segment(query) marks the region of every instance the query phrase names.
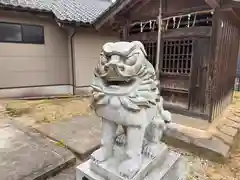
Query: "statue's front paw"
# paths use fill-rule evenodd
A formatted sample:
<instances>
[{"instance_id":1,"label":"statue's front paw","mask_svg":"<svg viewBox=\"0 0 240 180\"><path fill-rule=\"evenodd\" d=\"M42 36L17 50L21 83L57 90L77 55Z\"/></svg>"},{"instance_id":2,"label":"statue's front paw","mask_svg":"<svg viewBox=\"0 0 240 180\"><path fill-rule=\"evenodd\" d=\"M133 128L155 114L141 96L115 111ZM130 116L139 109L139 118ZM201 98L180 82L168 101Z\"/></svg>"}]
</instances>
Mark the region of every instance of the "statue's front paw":
<instances>
[{"instance_id":1,"label":"statue's front paw","mask_svg":"<svg viewBox=\"0 0 240 180\"><path fill-rule=\"evenodd\" d=\"M161 148L158 144L152 143L154 144L149 144L143 147L143 154L147 157L152 159L156 158L159 153L159 149Z\"/></svg>"},{"instance_id":2,"label":"statue's front paw","mask_svg":"<svg viewBox=\"0 0 240 180\"><path fill-rule=\"evenodd\" d=\"M119 168L118 166L118 171L121 176L125 178L130 179L134 177L140 169L141 165L142 164L137 161L133 159L129 159L131 160L127 160L120 164Z\"/></svg>"},{"instance_id":3,"label":"statue's front paw","mask_svg":"<svg viewBox=\"0 0 240 180\"><path fill-rule=\"evenodd\" d=\"M105 161L111 157L112 155L112 153L108 152L103 148L101 148L97 150L91 154L91 159L94 163L98 164Z\"/></svg>"},{"instance_id":4,"label":"statue's front paw","mask_svg":"<svg viewBox=\"0 0 240 180\"><path fill-rule=\"evenodd\" d=\"M126 143L126 138L125 134L120 134L122 135L117 136L116 141L117 144L121 146L124 146Z\"/></svg>"}]
</instances>

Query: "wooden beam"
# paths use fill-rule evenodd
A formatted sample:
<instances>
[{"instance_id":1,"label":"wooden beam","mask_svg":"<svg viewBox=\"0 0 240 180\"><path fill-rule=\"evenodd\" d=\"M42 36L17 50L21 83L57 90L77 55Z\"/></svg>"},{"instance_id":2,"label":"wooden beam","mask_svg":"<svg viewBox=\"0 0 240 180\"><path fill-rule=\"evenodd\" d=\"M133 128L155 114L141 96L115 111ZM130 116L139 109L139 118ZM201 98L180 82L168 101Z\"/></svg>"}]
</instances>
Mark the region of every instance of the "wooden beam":
<instances>
[{"instance_id":1,"label":"wooden beam","mask_svg":"<svg viewBox=\"0 0 240 180\"><path fill-rule=\"evenodd\" d=\"M221 3L221 8L225 9L226 8L240 8L240 1L234 0L236 1L233 0L231 1L224 1L222 5Z\"/></svg>"},{"instance_id":2,"label":"wooden beam","mask_svg":"<svg viewBox=\"0 0 240 180\"><path fill-rule=\"evenodd\" d=\"M125 25L123 31L123 40L126 41L128 40L129 35L129 31L130 23L128 17L126 21L125 20Z\"/></svg>"},{"instance_id":3,"label":"wooden beam","mask_svg":"<svg viewBox=\"0 0 240 180\"><path fill-rule=\"evenodd\" d=\"M212 27L205 26L207 27L201 26L203 27L199 26L201 27L182 28L169 30L163 33L162 37L165 39L166 38L173 38L190 37L211 37L212 31Z\"/></svg>"},{"instance_id":4,"label":"wooden beam","mask_svg":"<svg viewBox=\"0 0 240 180\"><path fill-rule=\"evenodd\" d=\"M220 7L219 0L205 0L205 1L210 7L214 9L218 7Z\"/></svg>"},{"instance_id":5,"label":"wooden beam","mask_svg":"<svg viewBox=\"0 0 240 180\"><path fill-rule=\"evenodd\" d=\"M140 5L133 10L134 13L138 12L138 11L151 1L153 0L145 0L143 1L142 1Z\"/></svg>"},{"instance_id":6,"label":"wooden beam","mask_svg":"<svg viewBox=\"0 0 240 180\"><path fill-rule=\"evenodd\" d=\"M99 29L100 28L113 17L125 7L131 2L133 1L131 0L120 0L104 14L98 19L94 23L96 29Z\"/></svg>"},{"instance_id":7,"label":"wooden beam","mask_svg":"<svg viewBox=\"0 0 240 180\"><path fill-rule=\"evenodd\" d=\"M127 9L123 9L129 11L129 8L130 10L134 7L135 10L135 7L138 7L138 4L142 2L142 0L135 0L135 2L131 3L130 6L127 7Z\"/></svg>"},{"instance_id":8,"label":"wooden beam","mask_svg":"<svg viewBox=\"0 0 240 180\"><path fill-rule=\"evenodd\" d=\"M236 18L240 21L240 15L234 10L236 9L232 9L232 12Z\"/></svg>"},{"instance_id":9,"label":"wooden beam","mask_svg":"<svg viewBox=\"0 0 240 180\"><path fill-rule=\"evenodd\" d=\"M221 9L222 12L225 12L225 16L230 19L231 19L233 24L240 29L240 13L238 13L239 10L238 9L236 10L233 8L224 8L226 9Z\"/></svg>"},{"instance_id":10,"label":"wooden beam","mask_svg":"<svg viewBox=\"0 0 240 180\"><path fill-rule=\"evenodd\" d=\"M163 12L163 18L170 17L168 16L173 16L173 17L178 15L182 15L194 12L200 11L211 10L211 8L209 7L210 6L206 4L206 5L195 7L193 7L181 10L173 13L174 12L169 12L171 13L167 12L167 13Z\"/></svg>"}]
</instances>

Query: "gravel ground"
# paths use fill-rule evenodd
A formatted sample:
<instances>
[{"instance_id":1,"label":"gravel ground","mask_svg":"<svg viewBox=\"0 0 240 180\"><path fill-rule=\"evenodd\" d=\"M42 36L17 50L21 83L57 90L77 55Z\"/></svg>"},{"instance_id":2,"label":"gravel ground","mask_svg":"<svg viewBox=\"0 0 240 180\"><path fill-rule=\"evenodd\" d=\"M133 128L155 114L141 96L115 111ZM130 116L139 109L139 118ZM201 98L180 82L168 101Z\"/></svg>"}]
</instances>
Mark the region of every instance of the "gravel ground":
<instances>
[{"instance_id":1,"label":"gravel ground","mask_svg":"<svg viewBox=\"0 0 240 180\"><path fill-rule=\"evenodd\" d=\"M240 180L240 161L239 163L240 157L240 146L238 143L238 147L232 151L232 152L229 159L228 159L224 162L220 162L215 159L215 161L207 159L202 156L197 155L192 153L190 153L182 149L178 149L171 147L170 148L175 151L182 154L182 156L186 159L188 168L188 175L187 180Z\"/></svg>"},{"instance_id":2,"label":"gravel ground","mask_svg":"<svg viewBox=\"0 0 240 180\"><path fill-rule=\"evenodd\" d=\"M89 98L74 97L72 98L58 98L52 99L30 100L5 100L0 102L1 105L0 110L0 117L10 117L13 119L17 120L26 125L31 126L39 126L44 123L53 123L51 122L66 120L76 116L87 115L92 115L93 113L90 107L90 103L91 99Z\"/></svg>"}]
</instances>

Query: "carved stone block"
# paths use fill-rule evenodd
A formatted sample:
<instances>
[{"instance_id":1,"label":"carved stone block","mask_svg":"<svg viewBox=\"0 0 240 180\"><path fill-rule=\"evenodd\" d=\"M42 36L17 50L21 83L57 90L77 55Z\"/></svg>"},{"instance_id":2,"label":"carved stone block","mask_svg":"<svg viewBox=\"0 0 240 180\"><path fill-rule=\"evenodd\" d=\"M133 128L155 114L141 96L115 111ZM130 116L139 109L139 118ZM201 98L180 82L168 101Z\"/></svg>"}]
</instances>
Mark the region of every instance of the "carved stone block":
<instances>
[{"instance_id":1,"label":"carved stone block","mask_svg":"<svg viewBox=\"0 0 240 180\"><path fill-rule=\"evenodd\" d=\"M143 177L139 177L143 180L183 180L185 179L186 167L186 162L182 159L180 155L174 152L168 151L169 152L165 152L165 158L162 159L157 166L156 166ZM77 167L76 178L77 176L76 180L116 180L111 177L106 177L106 173L104 178L98 174L94 171L91 170L91 166L92 164L91 160L90 160L86 162ZM125 178L117 176L117 178L119 178L122 180L129 180ZM140 172L141 174L141 169ZM134 179L135 180L135 176Z\"/></svg>"},{"instance_id":2,"label":"carved stone block","mask_svg":"<svg viewBox=\"0 0 240 180\"><path fill-rule=\"evenodd\" d=\"M102 163L96 163L92 162L91 165L91 170L92 170L98 174L106 179L117 180L125 180L125 177L122 177L117 171L118 167L126 158L124 147L115 146L114 151L114 156L108 160ZM143 154L143 159L141 168L138 173L134 176L132 180L142 180L147 174L148 173L157 166L163 164L167 154L168 150L167 146L163 143L158 146L159 153L157 154L155 158L150 157L146 154L147 155Z\"/></svg>"}]
</instances>

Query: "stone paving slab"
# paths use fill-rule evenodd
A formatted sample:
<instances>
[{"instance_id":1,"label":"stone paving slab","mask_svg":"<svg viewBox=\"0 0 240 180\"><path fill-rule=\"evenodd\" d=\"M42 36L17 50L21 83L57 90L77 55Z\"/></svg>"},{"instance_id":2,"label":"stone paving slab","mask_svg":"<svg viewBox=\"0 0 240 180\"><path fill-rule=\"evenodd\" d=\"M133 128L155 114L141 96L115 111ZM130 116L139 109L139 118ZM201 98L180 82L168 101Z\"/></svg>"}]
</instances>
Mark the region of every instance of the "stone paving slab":
<instances>
[{"instance_id":1,"label":"stone paving slab","mask_svg":"<svg viewBox=\"0 0 240 180\"><path fill-rule=\"evenodd\" d=\"M70 168L69 168L63 171L55 176L48 179L49 180L76 180L76 170L75 166Z\"/></svg>"},{"instance_id":2,"label":"stone paving slab","mask_svg":"<svg viewBox=\"0 0 240 180\"><path fill-rule=\"evenodd\" d=\"M80 165L81 164L83 163L78 159L77 160L74 166L73 166L69 168L64 170L58 174L57 174L54 176L49 178L48 180L76 180L76 167Z\"/></svg>"},{"instance_id":3,"label":"stone paving slab","mask_svg":"<svg viewBox=\"0 0 240 180\"><path fill-rule=\"evenodd\" d=\"M0 123L0 172L1 180L31 180L46 179L53 174L58 172L67 166L70 166L75 163L75 158L73 154L68 150L64 148L58 146L54 143L49 140L38 133L29 128L20 125L13 121L9 120L1 120Z\"/></svg>"},{"instance_id":4,"label":"stone paving slab","mask_svg":"<svg viewBox=\"0 0 240 180\"><path fill-rule=\"evenodd\" d=\"M53 139L62 143L68 148L74 152L78 154L80 159L85 159L86 157L100 146L101 130L101 121L98 117L92 116L83 116L79 117L76 117L71 120L66 120L55 122L57 123L46 124L42 126L37 128L38 131L52 139Z\"/></svg>"}]
</instances>

